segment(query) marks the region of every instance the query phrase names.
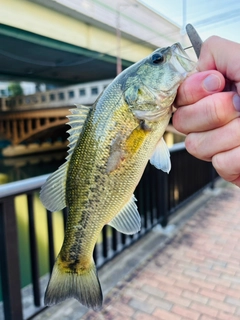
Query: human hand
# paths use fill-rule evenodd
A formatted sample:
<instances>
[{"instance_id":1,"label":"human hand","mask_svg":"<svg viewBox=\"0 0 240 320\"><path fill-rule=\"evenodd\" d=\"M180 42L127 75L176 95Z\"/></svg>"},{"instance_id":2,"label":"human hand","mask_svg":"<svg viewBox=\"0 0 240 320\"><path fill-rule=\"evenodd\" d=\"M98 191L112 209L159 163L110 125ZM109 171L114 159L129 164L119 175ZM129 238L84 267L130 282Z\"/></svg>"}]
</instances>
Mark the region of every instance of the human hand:
<instances>
[{"instance_id":1,"label":"human hand","mask_svg":"<svg viewBox=\"0 0 240 320\"><path fill-rule=\"evenodd\" d=\"M173 125L179 131L187 135L185 143L187 151L201 160L212 161L213 165L217 171L224 179L233 183L240 187L240 84L240 44L239 44L214 36L205 41L202 46L198 64L198 73L193 74L184 81L179 88L175 106L178 108L173 117Z\"/></svg>"}]
</instances>

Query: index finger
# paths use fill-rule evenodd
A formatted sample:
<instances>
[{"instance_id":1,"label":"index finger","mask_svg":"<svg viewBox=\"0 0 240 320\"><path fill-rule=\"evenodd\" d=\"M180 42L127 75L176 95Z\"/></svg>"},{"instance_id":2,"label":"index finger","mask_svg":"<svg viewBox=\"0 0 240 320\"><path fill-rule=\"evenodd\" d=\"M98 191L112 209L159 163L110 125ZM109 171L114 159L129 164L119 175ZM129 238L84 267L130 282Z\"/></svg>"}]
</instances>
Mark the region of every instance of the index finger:
<instances>
[{"instance_id":1,"label":"index finger","mask_svg":"<svg viewBox=\"0 0 240 320\"><path fill-rule=\"evenodd\" d=\"M223 74L226 78L234 82L237 88L238 94L240 94L240 62L239 58L240 54L240 44L226 39L221 38L217 36L213 36L209 38L202 44L201 51L198 63L198 71L213 70L217 70Z\"/></svg>"}]
</instances>

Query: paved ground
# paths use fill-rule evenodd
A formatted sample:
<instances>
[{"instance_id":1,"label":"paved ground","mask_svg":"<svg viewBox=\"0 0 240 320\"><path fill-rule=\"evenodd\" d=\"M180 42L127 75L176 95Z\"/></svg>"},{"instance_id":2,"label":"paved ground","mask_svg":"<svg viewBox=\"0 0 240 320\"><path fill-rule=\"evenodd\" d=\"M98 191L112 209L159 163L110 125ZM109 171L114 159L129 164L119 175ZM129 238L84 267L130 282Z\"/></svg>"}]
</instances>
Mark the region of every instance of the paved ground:
<instances>
[{"instance_id":1,"label":"paved ground","mask_svg":"<svg viewBox=\"0 0 240 320\"><path fill-rule=\"evenodd\" d=\"M98 319L125 319L152 320L156 319L171 320L189 319L193 320L228 319L234 320L240 319L240 189L229 188L221 191L219 195L210 199L205 205L201 207L176 236L163 247L142 263L142 265L114 288L105 298L105 304L101 313L89 312L82 318L87 320Z\"/></svg>"},{"instance_id":2,"label":"paved ground","mask_svg":"<svg viewBox=\"0 0 240 320\"><path fill-rule=\"evenodd\" d=\"M197 204L177 222L172 222L178 227L168 235L163 235L155 231L150 237L155 246L151 253L145 256L139 251L139 247L131 247L134 252L128 251L133 260L137 256L138 262L127 274L124 278L118 279L115 286L105 294L103 310L98 313L89 310L84 316L77 315L75 308L56 309L55 316L59 319L77 319L92 320L96 319L117 320L123 319L150 320L181 320L185 319L198 320L216 319L223 320L228 319L234 320L240 319L240 189L228 186L218 189L218 194L205 197L203 202ZM55 319L49 316L42 314L41 319ZM110 267L104 271L105 277Z\"/></svg>"}]
</instances>

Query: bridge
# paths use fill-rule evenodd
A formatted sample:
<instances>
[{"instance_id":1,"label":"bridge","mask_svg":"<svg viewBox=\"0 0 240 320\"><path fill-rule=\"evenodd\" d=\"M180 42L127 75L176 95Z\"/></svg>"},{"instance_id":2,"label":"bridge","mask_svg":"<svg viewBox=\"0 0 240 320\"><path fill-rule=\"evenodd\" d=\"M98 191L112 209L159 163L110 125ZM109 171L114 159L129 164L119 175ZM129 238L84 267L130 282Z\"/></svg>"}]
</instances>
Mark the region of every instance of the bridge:
<instances>
[{"instance_id":1,"label":"bridge","mask_svg":"<svg viewBox=\"0 0 240 320\"><path fill-rule=\"evenodd\" d=\"M37 93L33 95L0 98L0 110L1 114L0 123L0 133L3 137L11 142L12 146L3 150L3 155L8 156L18 155L24 153L32 153L40 151L46 151L50 149L60 149L66 147L67 129L66 124L68 120L66 117L69 113L69 109L74 108L74 105L79 104L89 105L93 104L98 96L111 81L111 79L95 82L97 81L84 84L68 86L66 87ZM34 144L28 144L38 141L38 145ZM18 146L24 142L24 146Z\"/></svg>"},{"instance_id":2,"label":"bridge","mask_svg":"<svg viewBox=\"0 0 240 320\"><path fill-rule=\"evenodd\" d=\"M50 83L58 87L58 89L29 96L20 96L13 98L2 98L0 102L0 136L11 141L14 148L22 143L30 143L37 140L40 144L48 142L50 136L52 142L56 142L58 135L63 141L66 137L66 117L68 110L78 103L82 104L91 105L106 86L119 72L138 60L143 58L158 47L170 45L175 42L180 42L184 45L189 46L187 38L180 34L180 28L152 10L136 0L129 2L122 0L113 1L109 0L82 0L80 6L75 0L59 0L55 1L41 0L1 0L0 29L0 80L25 80L38 82ZM28 149L23 152L30 152L34 149Z\"/></svg>"},{"instance_id":3,"label":"bridge","mask_svg":"<svg viewBox=\"0 0 240 320\"><path fill-rule=\"evenodd\" d=\"M42 92L38 92L34 94L30 95L26 95L13 97L4 97L0 98L0 112L17 112L25 110L44 109L48 108L71 107L76 104L91 105L93 104L99 95L107 86L113 79L105 79L107 80L96 81L68 86Z\"/></svg>"},{"instance_id":4,"label":"bridge","mask_svg":"<svg viewBox=\"0 0 240 320\"><path fill-rule=\"evenodd\" d=\"M17 145L23 142L34 140L40 140L46 130L48 131L48 136L52 138L51 129L55 129L54 131L56 131L56 128L62 127L67 121L66 115L69 114L68 108L58 108L56 115L56 109L39 110L19 112L12 115L11 113L7 113L0 119L1 132L7 139L11 140L13 145ZM55 132L54 136L56 136L56 132Z\"/></svg>"},{"instance_id":5,"label":"bridge","mask_svg":"<svg viewBox=\"0 0 240 320\"><path fill-rule=\"evenodd\" d=\"M36 81L67 85L92 81L114 78L118 72L146 56L156 48L170 45L175 42L180 42L184 45L189 45L188 39L180 34L180 27L174 24L136 0L127 1L123 0L84 0L80 2L72 0L59 0L55 1L43 0L1 0L0 31L0 80L16 79L32 81Z\"/></svg>"}]
</instances>

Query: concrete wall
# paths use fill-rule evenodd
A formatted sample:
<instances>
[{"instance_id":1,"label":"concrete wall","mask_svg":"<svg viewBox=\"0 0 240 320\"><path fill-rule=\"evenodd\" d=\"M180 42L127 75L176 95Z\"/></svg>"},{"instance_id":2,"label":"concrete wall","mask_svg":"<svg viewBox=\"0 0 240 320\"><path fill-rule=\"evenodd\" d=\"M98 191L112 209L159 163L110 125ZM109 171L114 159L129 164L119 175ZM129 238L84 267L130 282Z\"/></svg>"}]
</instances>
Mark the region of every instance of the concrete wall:
<instances>
[{"instance_id":1,"label":"concrete wall","mask_svg":"<svg viewBox=\"0 0 240 320\"><path fill-rule=\"evenodd\" d=\"M180 28L154 12L150 10L135 0L129 1L118 0L114 1L110 0L84 0L80 1L72 0L28 0L1 0L0 23L37 34L84 48L116 56L120 50L121 58L134 62L141 59L150 53L155 47L170 45L175 42L182 40L180 34ZM116 28L122 31L117 42Z\"/></svg>"}]
</instances>

